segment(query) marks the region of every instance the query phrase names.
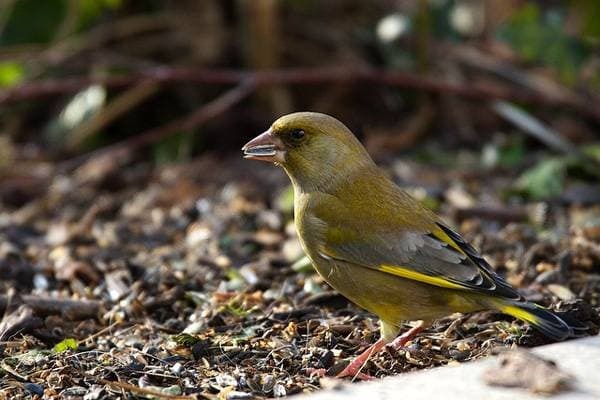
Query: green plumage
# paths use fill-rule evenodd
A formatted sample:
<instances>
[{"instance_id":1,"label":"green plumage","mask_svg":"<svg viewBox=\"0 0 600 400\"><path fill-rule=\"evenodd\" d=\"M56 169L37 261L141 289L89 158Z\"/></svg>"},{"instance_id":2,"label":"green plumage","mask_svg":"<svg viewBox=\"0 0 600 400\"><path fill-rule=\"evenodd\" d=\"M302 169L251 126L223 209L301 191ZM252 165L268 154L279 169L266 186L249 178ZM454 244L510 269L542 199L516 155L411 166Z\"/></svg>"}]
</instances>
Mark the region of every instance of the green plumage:
<instances>
[{"instance_id":1,"label":"green plumage","mask_svg":"<svg viewBox=\"0 0 600 400\"><path fill-rule=\"evenodd\" d=\"M307 112L287 115L277 120L267 133L274 150L279 151L280 157L277 161L291 178L295 193L295 221L302 246L318 272L331 286L358 305L378 315L382 323L382 335L387 342L396 337L402 320L433 320L455 312L469 312L484 309L495 309L525 320L555 339L563 339L571 334L571 328L555 315L523 301L518 293L492 270L482 257L456 233L449 229L432 213L393 183L374 163L362 145L342 123L327 115Z\"/></svg>"}]
</instances>

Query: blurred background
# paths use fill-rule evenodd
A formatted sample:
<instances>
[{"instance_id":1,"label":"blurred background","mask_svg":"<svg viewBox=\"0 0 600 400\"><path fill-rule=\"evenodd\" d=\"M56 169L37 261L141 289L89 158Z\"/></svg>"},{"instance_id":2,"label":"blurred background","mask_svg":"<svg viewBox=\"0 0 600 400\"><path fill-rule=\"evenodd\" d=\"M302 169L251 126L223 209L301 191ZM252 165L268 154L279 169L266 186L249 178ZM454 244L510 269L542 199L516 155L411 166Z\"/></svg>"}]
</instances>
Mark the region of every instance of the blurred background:
<instances>
[{"instance_id":1,"label":"blurred background","mask_svg":"<svg viewBox=\"0 0 600 400\"><path fill-rule=\"evenodd\" d=\"M3 0L0 19L0 136L2 152L0 168L4 177L16 162L26 160L64 160L112 145L133 149L134 157L156 164L185 161L210 151L220 155L237 151L246 140L265 128L277 116L302 109L331 113L346 123L362 138L377 157L394 156L432 139L443 148L486 149L486 163L505 162L505 149L528 150L544 143L556 151L567 150L566 140L576 146L591 141L600 120L598 42L600 38L600 6L596 1L448 0L315 1L311 0L168 1L154 0ZM555 135L555 139L533 127L537 118ZM257 79L252 89L241 85L249 79ZM525 131L525 135L510 135L515 128Z\"/></svg>"},{"instance_id":2,"label":"blurred background","mask_svg":"<svg viewBox=\"0 0 600 400\"><path fill-rule=\"evenodd\" d=\"M304 260L292 222L292 193L284 173L274 166L242 159L240 147L285 113L309 110L331 114L348 125L395 181L444 218L485 254L491 265L533 301L580 313L579 317L600 324L600 4L597 0L547 1L509 0L1 0L0 5L0 310L6 310L0 325L0 349L11 340L5 354L16 358L35 348L49 348L71 336L101 353L115 347L125 355L93 375L113 380L115 371L137 386L138 372L154 368L164 377L145 377L158 386L177 383L184 394L200 388L216 394L223 385L271 397L317 388L319 382L300 373L305 367L331 367L336 359L358 353L360 340L374 342L378 333L374 320L332 292ZM384 355L368 372L378 376L483 356L495 345L538 344L547 341L520 323L499 315L477 314L446 333L452 320L443 321L419 341L419 361ZM61 381L36 377L27 391L68 390L87 368L98 363L94 352L61 364ZM156 359L170 358L197 370L189 383ZM146 366L131 367L126 355L149 346L156 350ZM166 333L189 333L180 344L188 351L171 348ZM26 377L39 367L18 361L14 369ZM222 356L230 342L245 352ZM25 388L11 385L8 399ZM202 372L202 356L214 372ZM290 318L302 327L280 324ZM275 342L265 344L267 330Z\"/></svg>"}]
</instances>

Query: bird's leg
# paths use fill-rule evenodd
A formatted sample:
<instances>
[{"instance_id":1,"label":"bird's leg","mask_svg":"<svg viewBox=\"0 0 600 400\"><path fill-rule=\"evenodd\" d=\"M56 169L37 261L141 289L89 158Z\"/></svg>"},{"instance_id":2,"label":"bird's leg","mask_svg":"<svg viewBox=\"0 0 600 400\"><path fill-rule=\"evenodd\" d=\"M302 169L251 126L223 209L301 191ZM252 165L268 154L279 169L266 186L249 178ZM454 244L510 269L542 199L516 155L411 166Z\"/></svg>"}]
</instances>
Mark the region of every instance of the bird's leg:
<instances>
[{"instance_id":1,"label":"bird's leg","mask_svg":"<svg viewBox=\"0 0 600 400\"><path fill-rule=\"evenodd\" d=\"M372 379L369 375L363 374L360 372L364 365L368 360L372 354L379 352L387 343L383 338L381 338L362 353L353 360L348 365L345 369L336 375L336 377L340 378L349 376L356 377L363 380L367 380Z\"/></svg>"},{"instance_id":2,"label":"bird's leg","mask_svg":"<svg viewBox=\"0 0 600 400\"><path fill-rule=\"evenodd\" d=\"M405 344L414 338L417 334L421 332L425 329L426 325L422 320L421 322L393 340L388 346L389 346L395 350L397 350L405 346Z\"/></svg>"},{"instance_id":3,"label":"bird's leg","mask_svg":"<svg viewBox=\"0 0 600 400\"><path fill-rule=\"evenodd\" d=\"M403 334L397 337L390 343L385 338L392 334L391 332L397 332L396 328L382 321L382 337L353 360L350 363L343 371L335 376L339 378L351 376L363 380L368 380L373 378L366 374L361 373L363 366L367 362L371 355L377 353L387 345L397 350L403 347L408 342L414 338L417 334L424 330L427 325L426 321L420 321L419 324L409 330Z\"/></svg>"}]
</instances>

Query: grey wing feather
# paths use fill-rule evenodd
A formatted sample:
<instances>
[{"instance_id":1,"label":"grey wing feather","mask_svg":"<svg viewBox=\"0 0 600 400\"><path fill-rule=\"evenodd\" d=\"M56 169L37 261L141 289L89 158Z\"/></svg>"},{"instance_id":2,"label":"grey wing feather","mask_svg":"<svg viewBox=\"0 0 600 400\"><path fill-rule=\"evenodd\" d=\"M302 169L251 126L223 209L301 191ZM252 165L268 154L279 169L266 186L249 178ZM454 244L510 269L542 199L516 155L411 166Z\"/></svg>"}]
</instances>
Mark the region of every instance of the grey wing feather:
<instances>
[{"instance_id":1,"label":"grey wing feather","mask_svg":"<svg viewBox=\"0 0 600 400\"><path fill-rule=\"evenodd\" d=\"M350 243L327 245L330 250L330 256L373 268L378 268L383 265L410 269L420 273L435 277L439 277L468 289L475 290L484 293L512 299L521 299L520 294L513 289L507 282L494 272L486 261L478 254L476 250L462 239L459 235L443 225L439 224L440 228L449 236L462 251L458 251L431 233L415 232L399 232L379 234L367 243Z\"/></svg>"}]
</instances>

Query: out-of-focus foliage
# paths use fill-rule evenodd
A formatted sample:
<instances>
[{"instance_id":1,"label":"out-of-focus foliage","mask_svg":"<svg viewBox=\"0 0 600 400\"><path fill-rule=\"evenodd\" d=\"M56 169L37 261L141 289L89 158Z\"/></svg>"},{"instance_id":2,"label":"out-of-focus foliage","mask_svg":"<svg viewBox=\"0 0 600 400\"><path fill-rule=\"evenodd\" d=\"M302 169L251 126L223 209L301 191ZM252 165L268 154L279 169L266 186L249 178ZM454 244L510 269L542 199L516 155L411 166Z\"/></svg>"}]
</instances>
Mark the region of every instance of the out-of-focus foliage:
<instances>
[{"instance_id":1,"label":"out-of-focus foliage","mask_svg":"<svg viewBox=\"0 0 600 400\"><path fill-rule=\"evenodd\" d=\"M180 134L175 134L159 143L153 148L153 156L155 163L160 165L168 163L174 160L184 161L189 159L191 155L192 143L192 137L184 133L178 133Z\"/></svg>"},{"instance_id":2,"label":"out-of-focus foliage","mask_svg":"<svg viewBox=\"0 0 600 400\"><path fill-rule=\"evenodd\" d=\"M8 9L3 10L7 15L5 25L0 38L0 45L30 44L35 43L43 44L51 42L59 36L87 29L104 13L116 9L122 5L122 0L78 0L74 1L64 0L18 0L8 2Z\"/></svg>"},{"instance_id":3,"label":"out-of-focus foliage","mask_svg":"<svg viewBox=\"0 0 600 400\"><path fill-rule=\"evenodd\" d=\"M561 159L553 158L544 160L534 167L526 171L519 179L517 186L527 195L533 199L537 200L546 199L559 195L563 190L566 168L565 160Z\"/></svg>"},{"instance_id":4,"label":"out-of-focus foliage","mask_svg":"<svg viewBox=\"0 0 600 400\"><path fill-rule=\"evenodd\" d=\"M66 338L60 342L55 345L53 349L55 353L61 353L69 350L73 350L77 349L78 345L78 343L76 339L72 338Z\"/></svg>"},{"instance_id":5,"label":"out-of-focus foliage","mask_svg":"<svg viewBox=\"0 0 600 400\"><path fill-rule=\"evenodd\" d=\"M24 77L24 73L23 66L16 62L2 62L0 65L0 87L8 87L16 85L22 82Z\"/></svg>"},{"instance_id":6,"label":"out-of-focus foliage","mask_svg":"<svg viewBox=\"0 0 600 400\"><path fill-rule=\"evenodd\" d=\"M77 0L79 3L79 14L77 18L77 29L84 29L92 24L99 17L105 12L109 12L118 8L123 5L123 0Z\"/></svg>"},{"instance_id":7,"label":"out-of-focus foliage","mask_svg":"<svg viewBox=\"0 0 600 400\"><path fill-rule=\"evenodd\" d=\"M46 0L42 1L34 0L20 0L18 1L9 2L9 9L3 11L9 13L0 39L0 45L10 45L30 43L47 43L52 40L61 25L62 21L65 17L67 9L67 0Z\"/></svg>"},{"instance_id":8,"label":"out-of-focus foliage","mask_svg":"<svg viewBox=\"0 0 600 400\"><path fill-rule=\"evenodd\" d=\"M91 118L94 115L100 111L105 103L107 94L105 88L100 85L93 85L76 94L68 103L57 118L50 123L46 130L46 137L49 142L55 145L59 145L65 141L71 131L75 128Z\"/></svg>"},{"instance_id":9,"label":"out-of-focus foliage","mask_svg":"<svg viewBox=\"0 0 600 400\"><path fill-rule=\"evenodd\" d=\"M471 82L506 85L516 92L529 90L538 75L555 85L543 96L569 96L565 90L580 89L597 96L600 86L598 46L598 1L571 2L447 0L361 1L355 0L323 2L308 0L223 2L219 1L115 0L14 0L5 2L0 25L0 88L8 88L47 79L85 78L124 77L154 68L227 69L249 70L324 67L368 67L408 72L471 89ZM443 137L443 144L490 145L493 133L507 128L493 121L493 112L482 107L471 113L472 104L445 94L443 88L426 99L434 111L419 118L426 97L423 91L383 85L361 86L348 85L342 90L324 82L320 87L297 85L262 88L248 100L245 111L207 127L175 130L168 138L150 144L144 156L159 164L186 159L206 150L238 150L240 142L239 129L258 130L276 115L300 109L316 109L334 114L368 137L372 129L397 125L399 121L417 121L413 142L433 132ZM0 114L9 114L7 131L19 128L12 136L17 142L33 141L58 152L75 153L97 149L170 123L218 96L223 86L183 83L139 91L135 84L116 87L93 85L31 103L28 108L0 107ZM488 146L487 167L522 168L525 156L536 144L522 138ZM393 145L394 140L368 150L389 155L410 147ZM435 162L443 165L445 156L436 150ZM476 52L475 58L464 58L466 48ZM447 164L456 163L456 156L448 153ZM103 96L89 96L100 88Z\"/></svg>"},{"instance_id":10,"label":"out-of-focus foliage","mask_svg":"<svg viewBox=\"0 0 600 400\"><path fill-rule=\"evenodd\" d=\"M584 35L590 39L597 41L600 40L600 2L596 0L572 0L572 4L580 11L584 23L583 30Z\"/></svg>"},{"instance_id":11,"label":"out-of-focus foliage","mask_svg":"<svg viewBox=\"0 0 600 400\"><path fill-rule=\"evenodd\" d=\"M552 9L543 12L536 3L527 3L518 12L509 19L505 26L500 29L499 36L505 40L528 62L537 62L554 68L565 82L574 84L578 72L583 62L589 55L589 50L582 40L568 35L565 31L565 13Z\"/></svg>"}]
</instances>

